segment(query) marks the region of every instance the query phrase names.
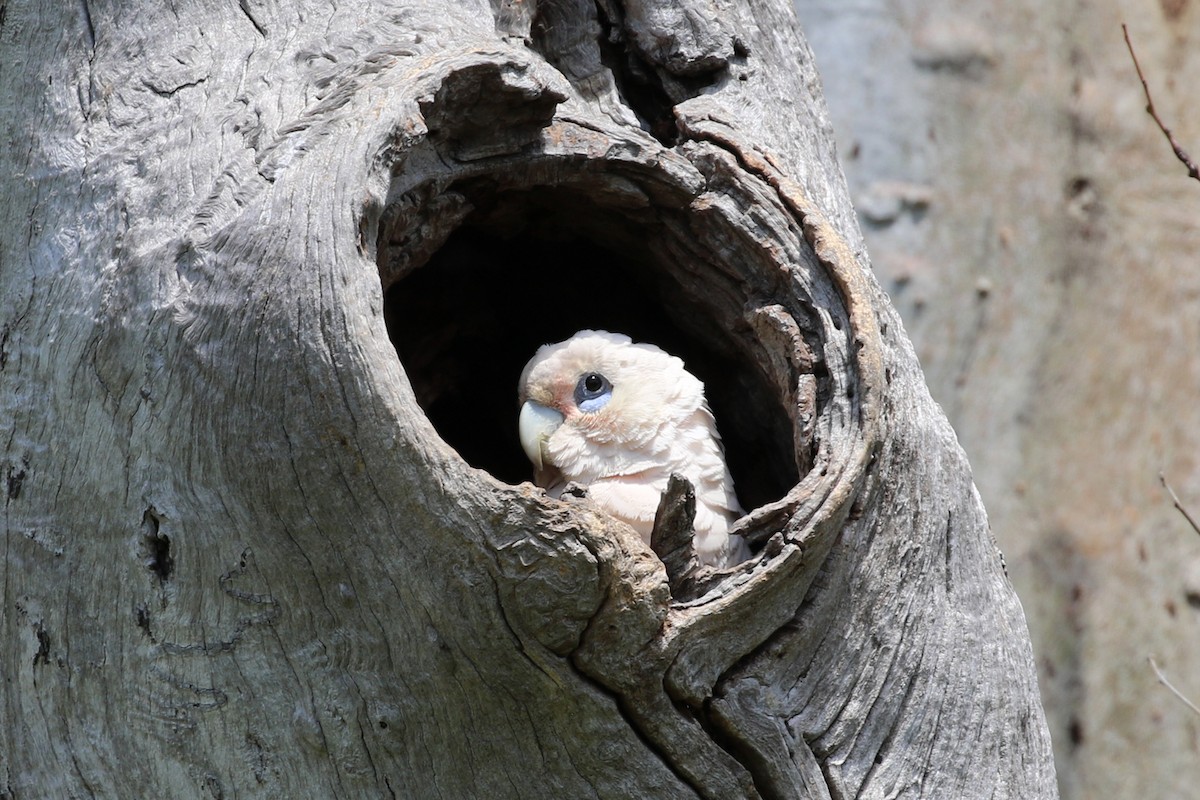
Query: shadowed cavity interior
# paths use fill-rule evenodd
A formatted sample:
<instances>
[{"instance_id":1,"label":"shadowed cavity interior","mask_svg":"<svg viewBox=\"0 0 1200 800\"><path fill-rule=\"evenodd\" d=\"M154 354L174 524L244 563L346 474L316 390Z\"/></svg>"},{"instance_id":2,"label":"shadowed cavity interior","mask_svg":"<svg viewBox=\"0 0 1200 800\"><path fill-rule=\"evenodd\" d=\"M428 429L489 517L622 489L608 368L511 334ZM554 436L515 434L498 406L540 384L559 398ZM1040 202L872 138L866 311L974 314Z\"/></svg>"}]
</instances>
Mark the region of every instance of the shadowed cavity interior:
<instances>
[{"instance_id":1,"label":"shadowed cavity interior","mask_svg":"<svg viewBox=\"0 0 1200 800\"><path fill-rule=\"evenodd\" d=\"M611 236L602 238L606 223L591 215L587 235L569 226L570 212L522 219L520 211L503 215L505 223L498 232L494 215L474 214L458 227L424 265L395 282L385 293L385 317L390 335L419 402L437 431L468 463L512 484L531 479L531 467L519 446L517 385L522 368L541 344L560 341L585 328L621 332L677 355L704 384L725 444L728 462L742 503L749 509L782 496L797 481L790 422L763 376L694 296L683 293L668 271L655 263L645 247L645 231L632 230L617 219ZM571 209L556 202L559 213Z\"/></svg>"}]
</instances>

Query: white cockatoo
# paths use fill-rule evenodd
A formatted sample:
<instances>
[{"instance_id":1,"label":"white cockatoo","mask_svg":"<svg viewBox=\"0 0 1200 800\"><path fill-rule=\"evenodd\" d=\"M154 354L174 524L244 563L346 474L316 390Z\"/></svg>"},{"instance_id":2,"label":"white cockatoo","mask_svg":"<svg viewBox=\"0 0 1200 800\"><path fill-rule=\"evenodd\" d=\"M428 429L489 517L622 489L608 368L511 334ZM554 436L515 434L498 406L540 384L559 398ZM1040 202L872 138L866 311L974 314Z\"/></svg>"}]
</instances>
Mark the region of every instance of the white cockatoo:
<instances>
[{"instance_id":1,"label":"white cockatoo","mask_svg":"<svg viewBox=\"0 0 1200 800\"><path fill-rule=\"evenodd\" d=\"M543 345L524 368L519 385L521 445L534 466L535 483L557 499L570 481L586 486L591 499L606 513L631 525L648 544L657 508L672 472L689 479L697 496L694 547L701 563L719 567L732 566L750 557L745 541L728 533L731 524L742 514L726 464L719 436L700 381L684 369L684 362L653 345L633 343L629 336L585 329L562 343Z\"/></svg>"}]
</instances>

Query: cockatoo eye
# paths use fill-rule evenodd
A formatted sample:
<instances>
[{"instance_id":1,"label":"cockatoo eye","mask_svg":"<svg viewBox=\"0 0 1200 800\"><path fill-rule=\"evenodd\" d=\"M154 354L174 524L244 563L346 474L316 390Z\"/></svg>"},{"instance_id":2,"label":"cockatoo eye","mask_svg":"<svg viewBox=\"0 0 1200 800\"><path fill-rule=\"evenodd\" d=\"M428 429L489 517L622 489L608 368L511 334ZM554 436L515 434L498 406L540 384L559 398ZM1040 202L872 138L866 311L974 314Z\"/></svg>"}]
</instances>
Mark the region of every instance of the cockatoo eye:
<instances>
[{"instance_id":1,"label":"cockatoo eye","mask_svg":"<svg viewBox=\"0 0 1200 800\"><path fill-rule=\"evenodd\" d=\"M599 410L611 399L612 391L611 383L602 374L591 372L580 376L574 391L574 399L577 406L582 412L593 412Z\"/></svg>"}]
</instances>

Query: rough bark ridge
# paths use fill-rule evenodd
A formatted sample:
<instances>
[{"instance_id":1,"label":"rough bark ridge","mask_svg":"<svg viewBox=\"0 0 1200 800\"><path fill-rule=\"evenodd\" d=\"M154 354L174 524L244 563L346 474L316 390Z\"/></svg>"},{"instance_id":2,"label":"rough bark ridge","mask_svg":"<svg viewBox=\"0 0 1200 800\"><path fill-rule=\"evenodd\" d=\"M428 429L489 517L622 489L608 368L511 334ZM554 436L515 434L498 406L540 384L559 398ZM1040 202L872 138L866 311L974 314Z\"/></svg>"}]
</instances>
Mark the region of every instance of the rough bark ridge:
<instances>
[{"instance_id":1,"label":"rough bark ridge","mask_svg":"<svg viewBox=\"0 0 1200 800\"><path fill-rule=\"evenodd\" d=\"M0 92L6 203L0 210L0 361L5 451L1 791L8 796L799 797L1053 797L1053 773L1024 624L954 435L930 398L896 316L867 271L808 52L785 3L703 1L493 3L257 4L0 7ZM765 501L741 524L761 552L731 574L669 585L663 565L631 532L580 501L561 503L467 465L420 409L463 388L444 374L469 360L456 343L482 330L499 360L509 339L545 336L535 323L465 283L454 290L464 312L416 331L383 298L414 293L461 234L601 246L623 262L604 275L631 281L624 296L598 283L573 290L620 306L640 296L711 365L729 365L730 425L745 442L761 442ZM560 268L527 290L540 302L573 289L571 270ZM478 382L471 400L511 409L512 386ZM787 492L770 491L770 472L799 478Z\"/></svg>"}]
</instances>

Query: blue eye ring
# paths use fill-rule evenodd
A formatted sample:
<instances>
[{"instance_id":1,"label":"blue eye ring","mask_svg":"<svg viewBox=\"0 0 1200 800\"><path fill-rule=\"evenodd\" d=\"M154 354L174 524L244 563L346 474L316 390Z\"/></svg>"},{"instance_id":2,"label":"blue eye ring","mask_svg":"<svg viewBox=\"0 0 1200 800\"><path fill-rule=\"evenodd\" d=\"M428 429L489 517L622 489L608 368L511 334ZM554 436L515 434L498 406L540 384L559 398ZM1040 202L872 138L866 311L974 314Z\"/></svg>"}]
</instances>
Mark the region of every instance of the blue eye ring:
<instances>
[{"instance_id":1,"label":"blue eye ring","mask_svg":"<svg viewBox=\"0 0 1200 800\"><path fill-rule=\"evenodd\" d=\"M574 402L580 410L586 412L594 412L600 410L612 397L612 385L606 377L596 372L589 372L580 376L574 390Z\"/></svg>"}]
</instances>

